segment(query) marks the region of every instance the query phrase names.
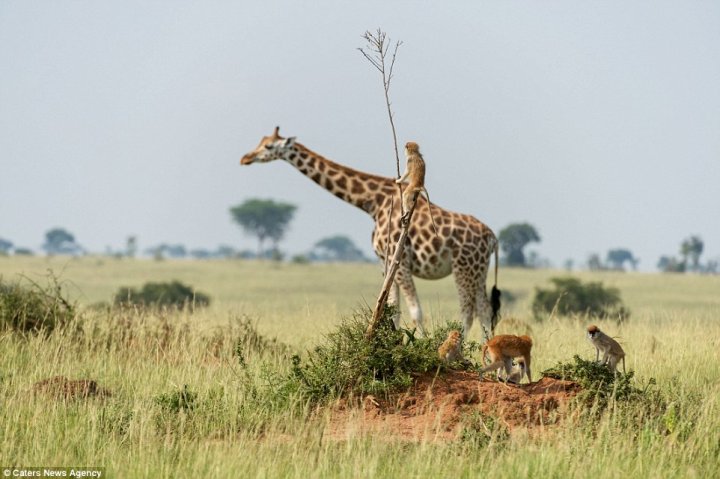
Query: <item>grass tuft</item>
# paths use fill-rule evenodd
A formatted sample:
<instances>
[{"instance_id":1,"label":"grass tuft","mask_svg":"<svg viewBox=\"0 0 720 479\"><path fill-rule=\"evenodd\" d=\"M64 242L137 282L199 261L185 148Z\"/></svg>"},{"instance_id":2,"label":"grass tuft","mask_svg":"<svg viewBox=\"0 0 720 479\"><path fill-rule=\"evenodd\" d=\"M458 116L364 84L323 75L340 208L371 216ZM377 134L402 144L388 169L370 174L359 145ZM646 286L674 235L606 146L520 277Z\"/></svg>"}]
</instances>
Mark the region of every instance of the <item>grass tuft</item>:
<instances>
[{"instance_id":1,"label":"grass tuft","mask_svg":"<svg viewBox=\"0 0 720 479\"><path fill-rule=\"evenodd\" d=\"M459 442L464 448L472 450L485 449L489 447L499 447L507 443L510 438L510 433L507 427L496 417L483 414L477 410L463 417L462 427L459 438Z\"/></svg>"}]
</instances>

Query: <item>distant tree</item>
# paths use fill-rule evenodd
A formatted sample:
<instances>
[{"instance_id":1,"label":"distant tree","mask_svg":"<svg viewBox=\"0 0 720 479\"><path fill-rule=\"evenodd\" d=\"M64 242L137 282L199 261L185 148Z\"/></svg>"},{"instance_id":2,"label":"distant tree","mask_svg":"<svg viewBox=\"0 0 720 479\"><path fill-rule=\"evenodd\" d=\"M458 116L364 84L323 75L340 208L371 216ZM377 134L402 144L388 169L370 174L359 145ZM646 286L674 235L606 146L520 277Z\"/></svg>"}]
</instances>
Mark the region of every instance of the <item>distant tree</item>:
<instances>
[{"instance_id":1,"label":"distant tree","mask_svg":"<svg viewBox=\"0 0 720 479\"><path fill-rule=\"evenodd\" d=\"M596 253L593 253L588 256L587 265L588 269L592 271L598 271L606 269L601 259L600 260L600 255Z\"/></svg>"},{"instance_id":2,"label":"distant tree","mask_svg":"<svg viewBox=\"0 0 720 479\"><path fill-rule=\"evenodd\" d=\"M506 264L510 266L526 266L526 259L523 250L528 243L535 242L540 242L541 238L535 228L528 223L514 223L506 227L499 232L498 239L500 243L501 249L505 254Z\"/></svg>"},{"instance_id":3,"label":"distant tree","mask_svg":"<svg viewBox=\"0 0 720 479\"><path fill-rule=\"evenodd\" d=\"M198 248L190 250L190 256L197 259L207 259L212 257L214 255L208 249L202 248Z\"/></svg>"},{"instance_id":4,"label":"distant tree","mask_svg":"<svg viewBox=\"0 0 720 479\"><path fill-rule=\"evenodd\" d=\"M13 243L9 241L2 238L0 238L0 255L8 255L13 246Z\"/></svg>"},{"instance_id":5,"label":"distant tree","mask_svg":"<svg viewBox=\"0 0 720 479\"><path fill-rule=\"evenodd\" d=\"M629 262L633 270L636 270L638 261L633 255L632 252L627 249L617 248L619 249L615 249L609 250L607 254L606 261L613 269L618 270L624 270L624 263Z\"/></svg>"},{"instance_id":6,"label":"distant tree","mask_svg":"<svg viewBox=\"0 0 720 479\"><path fill-rule=\"evenodd\" d=\"M172 245L164 245L164 250L169 257L176 258L183 258L187 256L187 251L185 247L181 244L176 244Z\"/></svg>"},{"instance_id":7,"label":"distant tree","mask_svg":"<svg viewBox=\"0 0 720 479\"><path fill-rule=\"evenodd\" d=\"M686 265L685 261L681 261L674 257L666 256L662 256L659 260L657 266L658 269L663 272L670 272L681 273L686 271Z\"/></svg>"},{"instance_id":8,"label":"distant tree","mask_svg":"<svg viewBox=\"0 0 720 479\"><path fill-rule=\"evenodd\" d=\"M256 252L246 249L239 251L236 254L237 257L243 259L254 259L258 257Z\"/></svg>"},{"instance_id":9,"label":"distant tree","mask_svg":"<svg viewBox=\"0 0 720 479\"><path fill-rule=\"evenodd\" d=\"M278 253L278 243L282 239L297 208L295 205L270 200L250 199L230 209L232 218L246 233L258 238L258 256L262 256L264 240L269 238L273 243L273 250Z\"/></svg>"},{"instance_id":10,"label":"distant tree","mask_svg":"<svg viewBox=\"0 0 720 479\"><path fill-rule=\"evenodd\" d=\"M168 257L173 258L185 258L188 254L186 247L181 244L172 244L162 243L160 244L146 249L144 253L150 255L157 260L162 260Z\"/></svg>"},{"instance_id":11,"label":"distant tree","mask_svg":"<svg viewBox=\"0 0 720 479\"><path fill-rule=\"evenodd\" d=\"M17 256L34 256L34 252L31 249L23 247L16 247L13 253Z\"/></svg>"},{"instance_id":12,"label":"distant tree","mask_svg":"<svg viewBox=\"0 0 720 479\"><path fill-rule=\"evenodd\" d=\"M692 264L692 271L699 271L699 260L704 248L704 244L702 240L699 236L694 235L684 240L681 244L680 253L683 258L685 263L688 264L688 259Z\"/></svg>"},{"instance_id":13,"label":"distant tree","mask_svg":"<svg viewBox=\"0 0 720 479\"><path fill-rule=\"evenodd\" d=\"M704 272L710 274L718 274L718 272L720 268L720 260L709 260L706 265L704 269Z\"/></svg>"},{"instance_id":14,"label":"distant tree","mask_svg":"<svg viewBox=\"0 0 720 479\"><path fill-rule=\"evenodd\" d=\"M225 245L220 245L214 253L214 256L221 258L235 258L238 254L236 250L233 247Z\"/></svg>"},{"instance_id":15,"label":"distant tree","mask_svg":"<svg viewBox=\"0 0 720 479\"><path fill-rule=\"evenodd\" d=\"M322 252L320 256L332 261L365 261L366 258L360 249L357 248L350 238L340 235L325 238L317 242L314 247Z\"/></svg>"},{"instance_id":16,"label":"distant tree","mask_svg":"<svg viewBox=\"0 0 720 479\"><path fill-rule=\"evenodd\" d=\"M126 248L125 255L130 258L134 258L137 252L138 245L137 244L137 240L136 236L128 236L126 240Z\"/></svg>"},{"instance_id":17,"label":"distant tree","mask_svg":"<svg viewBox=\"0 0 720 479\"><path fill-rule=\"evenodd\" d=\"M552 264L550 260L541 256L538 251L532 250L526 254L526 262L525 266L529 268L538 269L545 269L552 268Z\"/></svg>"},{"instance_id":18,"label":"distant tree","mask_svg":"<svg viewBox=\"0 0 720 479\"><path fill-rule=\"evenodd\" d=\"M296 254L291 258L291 262L295 264L300 264L302 265L307 264L310 262L308 257L306 255L302 254Z\"/></svg>"},{"instance_id":19,"label":"distant tree","mask_svg":"<svg viewBox=\"0 0 720 479\"><path fill-rule=\"evenodd\" d=\"M75 240L74 236L63 228L54 228L45 233L46 240L42 248L49 254L78 254L82 252L82 248Z\"/></svg>"}]
</instances>

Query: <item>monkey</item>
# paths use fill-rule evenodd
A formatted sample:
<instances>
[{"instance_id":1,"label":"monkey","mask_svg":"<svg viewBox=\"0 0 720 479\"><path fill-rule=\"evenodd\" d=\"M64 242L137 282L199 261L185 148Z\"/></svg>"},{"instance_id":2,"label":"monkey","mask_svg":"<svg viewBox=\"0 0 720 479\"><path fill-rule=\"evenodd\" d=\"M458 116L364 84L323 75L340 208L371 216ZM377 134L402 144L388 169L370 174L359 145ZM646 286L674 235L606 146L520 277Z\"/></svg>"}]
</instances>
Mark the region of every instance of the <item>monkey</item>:
<instances>
[{"instance_id":1,"label":"monkey","mask_svg":"<svg viewBox=\"0 0 720 479\"><path fill-rule=\"evenodd\" d=\"M462 346L462 337L460 332L456 330L451 330L445 340L438 349L438 354L441 361L447 364L457 361L464 361L461 350Z\"/></svg>"},{"instance_id":2,"label":"monkey","mask_svg":"<svg viewBox=\"0 0 720 479\"><path fill-rule=\"evenodd\" d=\"M521 356L524 360L525 366L525 373L528 377L528 381L532 383L531 374L531 357L532 339L526 335L521 336L511 335L499 335L492 338L483 346L482 351L483 365L485 365L486 353L489 353L491 364L483 368L480 373L481 375L489 371L498 370L504 366L507 377L511 375L512 363L513 358Z\"/></svg>"},{"instance_id":3,"label":"monkey","mask_svg":"<svg viewBox=\"0 0 720 479\"><path fill-rule=\"evenodd\" d=\"M395 181L399 184L409 178L408 187L404 190L402 199L403 209L405 213L404 219L405 221L412 205L412 199L415 193L420 193L424 192L427 198L429 210L430 208L430 199L429 194L424 186L425 180L426 167L425 162L419 150L419 145L414 142L407 142L405 146L406 164L406 169L403 175ZM436 236L438 235L432 212L430 211L431 222Z\"/></svg>"},{"instance_id":4,"label":"monkey","mask_svg":"<svg viewBox=\"0 0 720 479\"><path fill-rule=\"evenodd\" d=\"M510 374L506 379L506 383L516 384L520 383L525 373L525 361L523 357L515 359L515 367L514 365Z\"/></svg>"},{"instance_id":5,"label":"monkey","mask_svg":"<svg viewBox=\"0 0 720 479\"><path fill-rule=\"evenodd\" d=\"M596 362L607 365L612 370L616 372L618 360L622 359L623 369L623 374L625 374L625 353L619 343L604 333L595 325L591 325L587 327L587 338L593 345L596 349ZM602 360L598 360L601 350L603 354Z\"/></svg>"}]
</instances>

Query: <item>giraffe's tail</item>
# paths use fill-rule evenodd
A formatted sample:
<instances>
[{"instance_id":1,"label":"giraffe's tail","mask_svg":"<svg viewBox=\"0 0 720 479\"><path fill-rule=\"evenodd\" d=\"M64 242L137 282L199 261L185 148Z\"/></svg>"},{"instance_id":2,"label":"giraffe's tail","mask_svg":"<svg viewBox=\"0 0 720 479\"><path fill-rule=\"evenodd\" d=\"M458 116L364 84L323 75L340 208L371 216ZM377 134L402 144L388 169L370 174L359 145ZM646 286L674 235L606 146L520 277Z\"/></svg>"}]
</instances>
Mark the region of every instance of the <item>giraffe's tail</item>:
<instances>
[{"instance_id":1,"label":"giraffe's tail","mask_svg":"<svg viewBox=\"0 0 720 479\"><path fill-rule=\"evenodd\" d=\"M499 312L501 305L501 291L497 288L498 278L499 256L499 241L495 238L494 252L495 264L495 271L494 284L492 288L490 300L492 313L491 318L491 334L494 335L495 328L499 319Z\"/></svg>"},{"instance_id":2,"label":"giraffe's tail","mask_svg":"<svg viewBox=\"0 0 720 479\"><path fill-rule=\"evenodd\" d=\"M495 237L494 254L495 263L494 268L494 287L497 287L498 279L499 257L499 240Z\"/></svg>"}]
</instances>

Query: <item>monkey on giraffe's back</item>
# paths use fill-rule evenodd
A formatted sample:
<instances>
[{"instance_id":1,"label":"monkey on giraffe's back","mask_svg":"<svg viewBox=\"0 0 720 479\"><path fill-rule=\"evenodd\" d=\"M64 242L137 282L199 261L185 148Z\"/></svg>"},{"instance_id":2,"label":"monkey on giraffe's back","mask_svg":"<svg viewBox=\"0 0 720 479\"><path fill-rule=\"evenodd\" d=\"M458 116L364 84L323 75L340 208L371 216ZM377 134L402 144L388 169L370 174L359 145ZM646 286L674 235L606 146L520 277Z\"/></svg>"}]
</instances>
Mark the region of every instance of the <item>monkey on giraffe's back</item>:
<instances>
[{"instance_id":1,"label":"monkey on giraffe's back","mask_svg":"<svg viewBox=\"0 0 720 479\"><path fill-rule=\"evenodd\" d=\"M417 143L411 141L406 143L405 147L406 163L406 169L403 175L395 181L399 184L408 179L408 184L403 193L402 199L404 212L407 215L412 205L412 200L415 194L425 193L430 208L430 198L425 185L426 165ZM431 211L430 216L435 235L437 236L437 229Z\"/></svg>"}]
</instances>

